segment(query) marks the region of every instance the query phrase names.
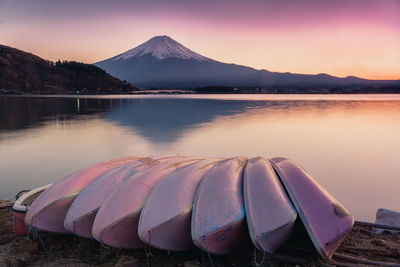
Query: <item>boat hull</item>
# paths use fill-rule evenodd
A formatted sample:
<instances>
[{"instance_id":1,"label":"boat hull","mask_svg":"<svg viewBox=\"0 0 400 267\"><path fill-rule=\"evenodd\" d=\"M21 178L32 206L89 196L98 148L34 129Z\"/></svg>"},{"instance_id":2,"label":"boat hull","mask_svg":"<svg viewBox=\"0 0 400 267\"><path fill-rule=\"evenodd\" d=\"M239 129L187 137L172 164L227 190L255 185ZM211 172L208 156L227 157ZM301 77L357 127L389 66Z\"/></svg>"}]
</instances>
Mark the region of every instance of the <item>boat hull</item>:
<instances>
[{"instance_id":1,"label":"boat hull","mask_svg":"<svg viewBox=\"0 0 400 267\"><path fill-rule=\"evenodd\" d=\"M24 193L20 196L18 198L15 202L12 207L14 217L13 224L13 231L18 235L25 235L28 233L28 229L24 221L25 217L30 205L32 204L35 199L49 187L51 186L51 184L47 184L49 185L42 186Z\"/></svg>"},{"instance_id":2,"label":"boat hull","mask_svg":"<svg viewBox=\"0 0 400 267\"><path fill-rule=\"evenodd\" d=\"M269 161L261 157L249 159L246 165L244 173L244 195L247 223L251 239L254 245L260 250L269 253L274 253L291 235L293 231L295 221L297 217L297 213L287 194Z\"/></svg>"},{"instance_id":3,"label":"boat hull","mask_svg":"<svg viewBox=\"0 0 400 267\"><path fill-rule=\"evenodd\" d=\"M327 260L331 259L333 254L343 241L345 237L351 230L354 223L354 219L346 209L324 189L298 164L288 159L282 158L273 158L271 161L274 168L277 172L289 195L315 247L321 256Z\"/></svg>"},{"instance_id":4,"label":"boat hull","mask_svg":"<svg viewBox=\"0 0 400 267\"><path fill-rule=\"evenodd\" d=\"M115 190L124 180L128 179L136 173L146 169L168 159L166 158L158 160L154 160L150 158L142 158L125 165L121 166L102 175L90 183L75 199L68 211L65 220L64 225L67 230L80 236L88 238L93 238L92 233L92 226L98 210L103 202L113 190Z\"/></svg>"},{"instance_id":5,"label":"boat hull","mask_svg":"<svg viewBox=\"0 0 400 267\"><path fill-rule=\"evenodd\" d=\"M78 194L92 181L104 173L114 168L138 159L138 157L128 157L104 162L77 172L54 183L35 200L30 207L25 217L25 223L30 226L46 231L62 233L68 233L64 226L65 217L71 204Z\"/></svg>"},{"instance_id":6,"label":"boat hull","mask_svg":"<svg viewBox=\"0 0 400 267\"><path fill-rule=\"evenodd\" d=\"M191 235L191 212L185 212L159 225L147 230L140 226L141 224L139 220L139 237L144 243L156 248L171 251L178 251L187 250L191 249L195 247L192 240Z\"/></svg>"},{"instance_id":7,"label":"boat hull","mask_svg":"<svg viewBox=\"0 0 400 267\"><path fill-rule=\"evenodd\" d=\"M234 251L241 245L247 233L245 218L245 212L243 196L243 168L246 162L246 158L242 157L238 157L221 161L208 171L206 175L201 182L196 194L193 206L192 219L192 239L195 244L203 250L215 254L226 254Z\"/></svg>"},{"instance_id":8,"label":"boat hull","mask_svg":"<svg viewBox=\"0 0 400 267\"><path fill-rule=\"evenodd\" d=\"M191 216L193 201L199 184L204 176L219 160L215 159L205 159L174 171L165 177L157 185L151 193L141 213L139 225L139 236L141 240L151 246L161 249L178 251L192 249L194 246L191 236Z\"/></svg>"},{"instance_id":9,"label":"boat hull","mask_svg":"<svg viewBox=\"0 0 400 267\"><path fill-rule=\"evenodd\" d=\"M92 233L94 238L99 241L110 246L121 248L140 248L144 246L138 235L138 226L140 213L147 198L156 184L165 176L174 170L199 160L199 159L181 157L177 157L166 161L134 175L124 182L115 190L111 194L103 203L98 212L93 225ZM124 227L129 222L131 229L127 230Z\"/></svg>"}]
</instances>

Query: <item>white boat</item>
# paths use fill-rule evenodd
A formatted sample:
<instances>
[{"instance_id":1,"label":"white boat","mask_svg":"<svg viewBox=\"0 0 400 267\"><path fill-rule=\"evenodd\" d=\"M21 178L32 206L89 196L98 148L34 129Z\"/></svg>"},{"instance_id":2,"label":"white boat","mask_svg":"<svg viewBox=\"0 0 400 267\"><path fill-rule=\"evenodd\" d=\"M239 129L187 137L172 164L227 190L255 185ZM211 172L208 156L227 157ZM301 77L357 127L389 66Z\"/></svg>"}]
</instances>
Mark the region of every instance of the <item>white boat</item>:
<instances>
[{"instance_id":1,"label":"white boat","mask_svg":"<svg viewBox=\"0 0 400 267\"><path fill-rule=\"evenodd\" d=\"M37 198L37 197L53 184L48 184L26 192L20 195L16 201L14 203L12 207L14 217L13 226L13 230L16 234L20 235L24 235L27 234L28 230L26 225L25 224L24 219L28 210L30 206Z\"/></svg>"}]
</instances>

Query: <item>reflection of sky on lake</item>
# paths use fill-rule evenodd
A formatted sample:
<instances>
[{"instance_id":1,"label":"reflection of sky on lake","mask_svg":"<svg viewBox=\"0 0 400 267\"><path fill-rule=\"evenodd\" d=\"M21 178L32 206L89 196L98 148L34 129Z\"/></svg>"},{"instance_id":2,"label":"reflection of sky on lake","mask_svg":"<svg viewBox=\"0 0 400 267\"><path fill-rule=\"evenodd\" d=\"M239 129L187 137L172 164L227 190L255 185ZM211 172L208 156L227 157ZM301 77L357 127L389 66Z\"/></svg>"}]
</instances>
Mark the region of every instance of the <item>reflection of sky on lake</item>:
<instances>
[{"instance_id":1,"label":"reflection of sky on lake","mask_svg":"<svg viewBox=\"0 0 400 267\"><path fill-rule=\"evenodd\" d=\"M247 100L241 101L232 100L188 99L155 99L135 99L128 102L123 102L116 108L110 110L105 115L106 120L118 125L123 126L151 142L165 145L179 140L187 132L200 127L204 127L207 123L211 123L217 119L236 116L243 113L249 114L279 112L287 111L294 112L309 109L328 109L331 102L320 100L307 102L301 101L251 101ZM352 105L353 102L350 101L341 103L341 105Z\"/></svg>"},{"instance_id":2,"label":"reflection of sky on lake","mask_svg":"<svg viewBox=\"0 0 400 267\"><path fill-rule=\"evenodd\" d=\"M259 105L269 105L263 101L262 103L250 101L221 101L209 100L187 99L171 99L167 101L164 99L138 99L124 104L118 108L110 110L105 116L106 120L126 128L140 135L149 141L158 144L168 144L178 141L187 132L200 127L215 120L220 117L234 116Z\"/></svg>"},{"instance_id":3,"label":"reflection of sky on lake","mask_svg":"<svg viewBox=\"0 0 400 267\"><path fill-rule=\"evenodd\" d=\"M128 155L140 155L181 154L211 157L244 155L249 157L258 155L266 157L285 156L298 161L333 195L354 213L356 218L372 220L377 208L383 207L397 210L400 199L398 194L400 166L400 100L359 101L350 97L341 99L286 100L278 99L268 101L262 98L226 99L210 96L198 98L179 96L171 98L148 97L140 98L79 98L8 98L0 97L0 198L10 198L20 189L29 188L53 181L78 169L103 160Z\"/></svg>"}]
</instances>

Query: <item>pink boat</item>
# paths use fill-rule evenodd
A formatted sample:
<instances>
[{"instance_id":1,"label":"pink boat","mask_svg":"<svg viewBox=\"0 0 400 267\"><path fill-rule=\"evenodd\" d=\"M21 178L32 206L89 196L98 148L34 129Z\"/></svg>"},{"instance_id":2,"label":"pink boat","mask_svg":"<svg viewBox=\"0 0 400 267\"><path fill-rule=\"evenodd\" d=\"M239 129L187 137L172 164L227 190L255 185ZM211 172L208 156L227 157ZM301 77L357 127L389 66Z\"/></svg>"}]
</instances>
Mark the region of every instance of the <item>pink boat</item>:
<instances>
[{"instance_id":1,"label":"pink boat","mask_svg":"<svg viewBox=\"0 0 400 267\"><path fill-rule=\"evenodd\" d=\"M297 213L285 191L270 162L261 157L249 159L246 165L244 173L244 196L247 222L250 236L254 245L260 250L269 253L273 253L289 238L293 231L294 224L297 217Z\"/></svg>"},{"instance_id":2,"label":"pink boat","mask_svg":"<svg viewBox=\"0 0 400 267\"><path fill-rule=\"evenodd\" d=\"M103 202L113 190L119 186L121 182L129 178L135 174L146 169L169 159L168 157L160 158L154 160L150 158L142 158L123 166L114 169L102 175L90 183L76 198L71 205L67 213L64 224L67 230L83 237L89 238L93 238L92 233L92 226L98 210Z\"/></svg>"},{"instance_id":3,"label":"pink boat","mask_svg":"<svg viewBox=\"0 0 400 267\"><path fill-rule=\"evenodd\" d=\"M205 159L200 161L178 169L172 172L161 180L153 190L148 198L140 216L138 231L139 237L144 242L152 246L160 249L177 251L182 250L192 249L194 246L191 236L191 216L193 201L199 184L204 176L219 160L217 159Z\"/></svg>"},{"instance_id":4,"label":"pink boat","mask_svg":"<svg viewBox=\"0 0 400 267\"><path fill-rule=\"evenodd\" d=\"M246 158L242 157L236 157L219 162L211 169L207 173L200 184L196 194L193 206L191 229L193 242L202 249L210 253L219 254L224 254L232 252L238 248L245 238L247 233L245 218L245 211L243 199L243 168L246 162Z\"/></svg>"},{"instance_id":5,"label":"pink boat","mask_svg":"<svg viewBox=\"0 0 400 267\"><path fill-rule=\"evenodd\" d=\"M144 171L137 173L127 180L121 183L119 187L111 193L109 197L105 200L98 211L93 225L92 234L95 239L110 246L121 248L141 248L145 244L138 238L138 229L139 217L143 206L147 198L156 184L165 176L176 169L197 161L201 159L177 157L176 158L166 161Z\"/></svg>"},{"instance_id":6,"label":"pink boat","mask_svg":"<svg viewBox=\"0 0 400 267\"><path fill-rule=\"evenodd\" d=\"M352 228L354 222L353 218L347 210L312 178L303 168L296 163L288 159L282 158L273 158L271 161L286 189L315 247L320 255L327 260L331 259L332 255L340 245Z\"/></svg>"},{"instance_id":7,"label":"pink boat","mask_svg":"<svg viewBox=\"0 0 400 267\"><path fill-rule=\"evenodd\" d=\"M93 166L77 172L56 182L43 192L31 205L25 217L25 222L28 226L32 226L39 229L52 232L67 233L66 229L64 227L64 222L66 214L71 204L78 194L92 181L104 173L122 165L137 160L139 157L127 157L119 159L107 161Z\"/></svg>"}]
</instances>

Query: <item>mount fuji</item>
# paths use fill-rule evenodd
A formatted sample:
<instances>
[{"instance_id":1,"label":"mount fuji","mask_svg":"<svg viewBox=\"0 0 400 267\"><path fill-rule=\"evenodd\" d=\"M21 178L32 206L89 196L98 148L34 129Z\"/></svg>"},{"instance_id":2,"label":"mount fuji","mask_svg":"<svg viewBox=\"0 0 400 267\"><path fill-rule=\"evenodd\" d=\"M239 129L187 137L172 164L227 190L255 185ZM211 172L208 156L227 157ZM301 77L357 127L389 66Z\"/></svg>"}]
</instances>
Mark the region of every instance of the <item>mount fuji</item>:
<instances>
[{"instance_id":1,"label":"mount fuji","mask_svg":"<svg viewBox=\"0 0 400 267\"><path fill-rule=\"evenodd\" d=\"M354 85L391 84L395 83L399 85L399 81L377 81L369 80L353 77L340 78L324 74L312 75L285 73L272 72L265 70L257 70L253 68L234 64L229 64L217 61L203 56L191 50L169 37L165 36L157 36L134 48L123 53L94 64L119 79L128 81L138 87L147 88L190 88L210 86L232 86L236 87L245 86L253 87L274 86L297 86L328 87Z\"/></svg>"}]
</instances>

